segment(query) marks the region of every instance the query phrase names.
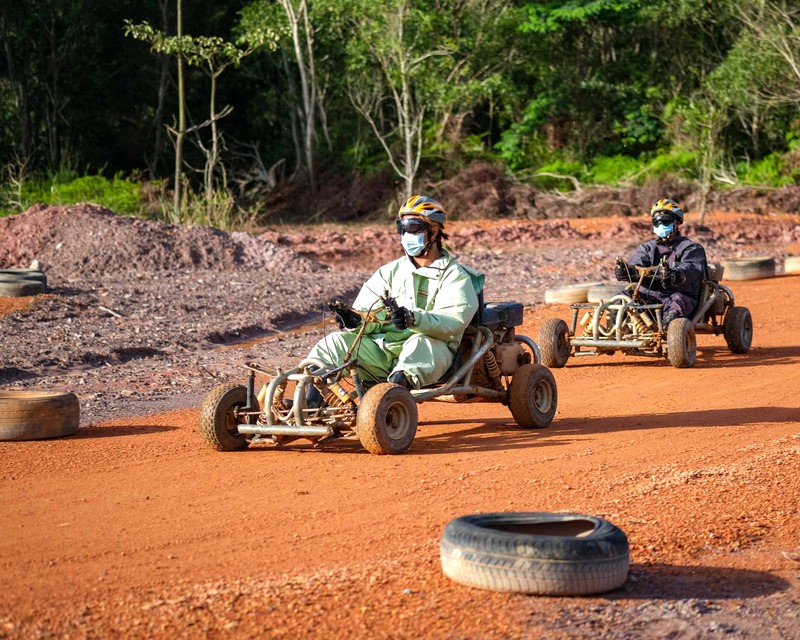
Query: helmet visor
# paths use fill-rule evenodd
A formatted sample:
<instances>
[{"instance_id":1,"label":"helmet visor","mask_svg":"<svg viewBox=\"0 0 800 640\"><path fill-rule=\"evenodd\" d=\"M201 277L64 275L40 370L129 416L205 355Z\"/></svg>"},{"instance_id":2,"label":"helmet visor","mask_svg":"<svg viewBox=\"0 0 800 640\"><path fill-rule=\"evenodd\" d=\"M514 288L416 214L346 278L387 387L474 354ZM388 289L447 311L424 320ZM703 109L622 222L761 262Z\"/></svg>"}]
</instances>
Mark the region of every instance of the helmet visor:
<instances>
[{"instance_id":1,"label":"helmet visor","mask_svg":"<svg viewBox=\"0 0 800 640\"><path fill-rule=\"evenodd\" d=\"M431 228L429 224L423 220L415 218L406 218L396 220L397 232L400 234L406 233L417 234L430 231Z\"/></svg>"}]
</instances>

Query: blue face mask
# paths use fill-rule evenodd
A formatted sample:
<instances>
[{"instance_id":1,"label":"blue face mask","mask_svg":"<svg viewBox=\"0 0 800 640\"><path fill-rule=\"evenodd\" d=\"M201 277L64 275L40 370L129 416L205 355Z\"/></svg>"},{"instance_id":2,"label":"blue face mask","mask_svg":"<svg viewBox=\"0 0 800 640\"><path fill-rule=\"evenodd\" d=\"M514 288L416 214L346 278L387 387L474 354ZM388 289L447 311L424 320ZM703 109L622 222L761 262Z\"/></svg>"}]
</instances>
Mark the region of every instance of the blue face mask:
<instances>
[{"instance_id":1,"label":"blue face mask","mask_svg":"<svg viewBox=\"0 0 800 640\"><path fill-rule=\"evenodd\" d=\"M413 257L421 254L425 249L426 244L425 241L425 232L416 234L408 233L403 233L401 241L403 248L408 255Z\"/></svg>"},{"instance_id":2,"label":"blue face mask","mask_svg":"<svg viewBox=\"0 0 800 640\"><path fill-rule=\"evenodd\" d=\"M661 224L653 227L654 233L661 238L666 238L670 236L673 232L675 228L674 222L673 224L665 225Z\"/></svg>"}]
</instances>

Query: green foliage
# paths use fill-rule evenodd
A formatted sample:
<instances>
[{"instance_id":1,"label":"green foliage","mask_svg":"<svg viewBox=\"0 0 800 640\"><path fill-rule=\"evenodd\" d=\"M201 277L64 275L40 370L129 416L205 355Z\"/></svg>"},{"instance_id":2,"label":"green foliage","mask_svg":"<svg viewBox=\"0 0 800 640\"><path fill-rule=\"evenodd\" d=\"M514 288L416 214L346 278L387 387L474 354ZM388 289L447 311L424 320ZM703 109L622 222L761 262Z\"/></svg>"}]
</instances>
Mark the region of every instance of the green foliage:
<instances>
[{"instance_id":1,"label":"green foliage","mask_svg":"<svg viewBox=\"0 0 800 640\"><path fill-rule=\"evenodd\" d=\"M800 168L791 168L786 162L783 154L774 152L758 161L751 163L742 161L735 165L739 183L744 185L778 187L793 184L800 178Z\"/></svg>"},{"instance_id":2,"label":"green foliage","mask_svg":"<svg viewBox=\"0 0 800 640\"><path fill-rule=\"evenodd\" d=\"M4 214L22 211L39 202L49 205L70 205L78 203L92 203L101 205L119 214L140 215L145 212L145 204L140 196L138 184L117 174L110 179L98 174L79 176L73 170L64 170L45 179L30 178L22 183L17 195L16 210L10 206L10 193L6 193L5 204L2 208Z\"/></svg>"},{"instance_id":3,"label":"green foliage","mask_svg":"<svg viewBox=\"0 0 800 640\"><path fill-rule=\"evenodd\" d=\"M644 168L642 163L638 160L629 156L617 155L607 157L601 157L595 160L590 166L587 174L592 183L615 185L624 182L634 182L638 174L641 174Z\"/></svg>"},{"instance_id":4,"label":"green foliage","mask_svg":"<svg viewBox=\"0 0 800 640\"><path fill-rule=\"evenodd\" d=\"M585 1L579 0L551 1L527 4L528 20L521 26L524 32L540 33L557 32L572 23L584 23L605 13L619 13L635 8L642 4L640 0L591 0Z\"/></svg>"}]
</instances>

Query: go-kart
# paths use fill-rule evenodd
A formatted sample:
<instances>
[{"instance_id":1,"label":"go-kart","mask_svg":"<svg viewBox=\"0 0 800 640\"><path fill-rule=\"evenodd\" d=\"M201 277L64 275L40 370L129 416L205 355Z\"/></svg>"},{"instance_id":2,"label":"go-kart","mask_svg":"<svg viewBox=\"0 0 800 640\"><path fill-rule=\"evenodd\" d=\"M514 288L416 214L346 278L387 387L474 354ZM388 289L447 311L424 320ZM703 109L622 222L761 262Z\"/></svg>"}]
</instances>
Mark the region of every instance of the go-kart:
<instances>
[{"instance_id":1,"label":"go-kart","mask_svg":"<svg viewBox=\"0 0 800 640\"><path fill-rule=\"evenodd\" d=\"M751 313L746 307L736 306L732 291L720 283L724 269L719 263L708 263L702 283L698 305L692 318L676 318L665 327L663 320L663 304L647 304L637 295L645 278L659 278L667 267L662 263L651 267L634 267L639 274L638 283L627 285L627 289L595 304L579 303L569 305L573 311L571 327L561 318L548 318L541 324L539 338L542 362L546 367L563 368L570 357L612 354L618 349L627 355L666 357L672 366L679 368L692 367L696 361L696 334L723 334L730 352L742 354L750 350L753 328Z\"/></svg>"},{"instance_id":2,"label":"go-kart","mask_svg":"<svg viewBox=\"0 0 800 640\"><path fill-rule=\"evenodd\" d=\"M367 323L362 323L350 352L341 365L333 367L315 359L305 359L296 367L286 371L279 369L274 377L249 362L246 383L222 383L208 393L201 407L199 431L209 445L220 451L243 450L251 443L268 443L280 446L298 439L310 440L317 448L342 438L356 438L372 454L400 454L410 446L416 434L418 422L417 404L430 400L456 402L486 401L507 404L516 423L523 428L543 428L551 423L557 408L557 386L551 371L540 363L539 347L531 338L516 334L515 327L522 325L523 307L518 303L482 303L464 334L453 364L439 383L411 391L396 383L364 380L358 369L357 348ZM271 376L271 381L255 394L255 373ZM307 400L312 384L322 398L321 407ZM390 311L394 300L382 298Z\"/></svg>"}]
</instances>

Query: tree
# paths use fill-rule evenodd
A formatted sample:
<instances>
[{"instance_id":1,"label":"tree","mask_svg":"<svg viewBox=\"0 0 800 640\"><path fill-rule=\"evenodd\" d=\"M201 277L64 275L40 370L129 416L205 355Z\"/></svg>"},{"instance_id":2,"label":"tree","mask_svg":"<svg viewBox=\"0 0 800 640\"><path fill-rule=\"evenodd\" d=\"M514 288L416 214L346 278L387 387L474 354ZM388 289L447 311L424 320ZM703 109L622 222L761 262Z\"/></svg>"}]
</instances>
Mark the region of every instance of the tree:
<instances>
[{"instance_id":1,"label":"tree","mask_svg":"<svg viewBox=\"0 0 800 640\"><path fill-rule=\"evenodd\" d=\"M316 176L315 149L320 89L316 67L315 44L315 31L312 24L309 7L307 0L278 0L282 15L276 9L275 5L263 0L258 0L243 10L240 24L242 42L250 42L274 50L279 43L287 44L291 49L299 78L299 89L300 97L294 105L299 117L300 138L302 142L298 145L302 150L298 155L298 161L302 157L312 190L316 190ZM291 76L287 72L287 79L290 84L290 92L294 91ZM288 36L290 43L284 43Z\"/></svg>"},{"instance_id":2,"label":"tree","mask_svg":"<svg viewBox=\"0 0 800 640\"><path fill-rule=\"evenodd\" d=\"M203 180L207 206L211 206L217 170L220 166L219 146L221 141L217 122L230 113L233 107L227 106L218 111L216 103L218 78L230 65L238 65L242 58L249 54L253 49L239 49L233 44L215 36L198 36L194 37L182 35L181 18L181 0L178 0L178 35L171 37L155 29L146 22L136 25L126 20L126 34L150 43L153 52L175 56L178 62L179 78L179 119L178 130L170 128L170 132L175 136L176 144L175 198L174 205L176 216L180 219L180 193L182 149L183 137L187 133L207 127L211 129L210 143L206 144L198 137L198 143L206 159L203 171ZM209 101L209 116L207 120L189 130L185 129L182 66L184 60L190 65L202 68L210 80ZM222 180L225 188L224 166Z\"/></svg>"}]
</instances>

